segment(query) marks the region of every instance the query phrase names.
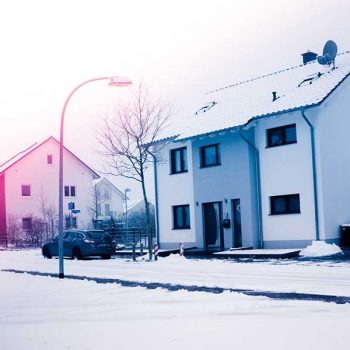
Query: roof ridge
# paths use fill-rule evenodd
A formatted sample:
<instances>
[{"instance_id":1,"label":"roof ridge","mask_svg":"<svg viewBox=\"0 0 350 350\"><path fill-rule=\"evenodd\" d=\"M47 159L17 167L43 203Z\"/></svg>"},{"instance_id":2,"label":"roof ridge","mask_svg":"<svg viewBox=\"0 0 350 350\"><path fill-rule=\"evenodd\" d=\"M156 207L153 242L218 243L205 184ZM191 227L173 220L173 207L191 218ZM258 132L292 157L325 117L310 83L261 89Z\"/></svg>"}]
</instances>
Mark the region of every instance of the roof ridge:
<instances>
[{"instance_id":1,"label":"roof ridge","mask_svg":"<svg viewBox=\"0 0 350 350\"><path fill-rule=\"evenodd\" d=\"M21 154L26 152L37 144L39 142L34 142L32 145L21 151L16 154L3 163L1 165L0 163L0 168L4 166L12 160Z\"/></svg>"},{"instance_id":2,"label":"roof ridge","mask_svg":"<svg viewBox=\"0 0 350 350\"><path fill-rule=\"evenodd\" d=\"M264 78L290 70L294 69L311 64L316 63L316 61L310 61L309 63L296 65L288 68L283 69L270 73L260 76L246 80L236 83L213 90L209 91L205 93L206 95L233 87L258 80ZM337 56L339 56L345 54L350 53L350 50L348 50L337 54Z\"/></svg>"}]
</instances>

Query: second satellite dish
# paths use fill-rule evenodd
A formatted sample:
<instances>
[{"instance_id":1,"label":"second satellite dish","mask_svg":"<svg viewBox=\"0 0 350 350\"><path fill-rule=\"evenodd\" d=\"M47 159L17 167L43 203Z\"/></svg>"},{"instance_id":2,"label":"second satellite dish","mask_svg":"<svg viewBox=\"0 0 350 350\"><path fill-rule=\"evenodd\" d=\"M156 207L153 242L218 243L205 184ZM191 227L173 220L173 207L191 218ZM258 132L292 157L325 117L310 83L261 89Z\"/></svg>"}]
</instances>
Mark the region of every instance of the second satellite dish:
<instances>
[{"instance_id":1,"label":"second satellite dish","mask_svg":"<svg viewBox=\"0 0 350 350\"><path fill-rule=\"evenodd\" d=\"M335 66L335 58L337 54L337 46L335 42L331 40L328 40L325 45L323 50L323 54L322 56L318 56L317 59L318 63L322 65L331 65L333 62L333 69Z\"/></svg>"}]
</instances>

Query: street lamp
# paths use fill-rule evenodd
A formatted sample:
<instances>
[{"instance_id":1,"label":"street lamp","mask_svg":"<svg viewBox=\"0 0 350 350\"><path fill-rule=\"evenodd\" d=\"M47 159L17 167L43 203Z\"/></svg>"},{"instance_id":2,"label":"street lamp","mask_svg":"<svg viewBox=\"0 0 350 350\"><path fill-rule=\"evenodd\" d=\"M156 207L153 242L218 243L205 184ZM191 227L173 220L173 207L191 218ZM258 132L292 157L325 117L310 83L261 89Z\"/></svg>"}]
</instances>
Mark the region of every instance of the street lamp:
<instances>
[{"instance_id":1,"label":"street lamp","mask_svg":"<svg viewBox=\"0 0 350 350\"><path fill-rule=\"evenodd\" d=\"M64 278L63 255L63 153L64 147L63 143L64 127L64 121L66 109L69 102L74 93L80 88L88 83L103 80L107 80L109 81L108 85L114 87L126 87L131 85L132 83L129 78L123 77L116 76L112 77L103 77L90 79L80 84L71 91L67 98L63 107L61 115L60 130L60 137L59 160L59 278Z\"/></svg>"},{"instance_id":2,"label":"street lamp","mask_svg":"<svg viewBox=\"0 0 350 350\"><path fill-rule=\"evenodd\" d=\"M127 192L130 192L131 190L130 188L126 188L124 192L125 200L125 214L126 228L127 232L128 230L128 213L127 200L128 200L127 196Z\"/></svg>"}]
</instances>

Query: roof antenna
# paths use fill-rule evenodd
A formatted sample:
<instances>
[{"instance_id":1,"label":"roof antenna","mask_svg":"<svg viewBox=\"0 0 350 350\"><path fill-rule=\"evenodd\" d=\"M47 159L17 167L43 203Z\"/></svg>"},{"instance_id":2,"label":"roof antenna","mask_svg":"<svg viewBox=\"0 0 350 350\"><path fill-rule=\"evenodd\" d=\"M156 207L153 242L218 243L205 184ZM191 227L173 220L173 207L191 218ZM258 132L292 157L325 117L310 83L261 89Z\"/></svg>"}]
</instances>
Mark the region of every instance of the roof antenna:
<instances>
[{"instance_id":1,"label":"roof antenna","mask_svg":"<svg viewBox=\"0 0 350 350\"><path fill-rule=\"evenodd\" d=\"M317 60L319 64L324 65L331 66L329 65L333 64L333 68L331 69L335 69L335 58L337 54L337 46L335 42L331 40L329 40L324 44L323 55L321 56L317 56Z\"/></svg>"}]
</instances>

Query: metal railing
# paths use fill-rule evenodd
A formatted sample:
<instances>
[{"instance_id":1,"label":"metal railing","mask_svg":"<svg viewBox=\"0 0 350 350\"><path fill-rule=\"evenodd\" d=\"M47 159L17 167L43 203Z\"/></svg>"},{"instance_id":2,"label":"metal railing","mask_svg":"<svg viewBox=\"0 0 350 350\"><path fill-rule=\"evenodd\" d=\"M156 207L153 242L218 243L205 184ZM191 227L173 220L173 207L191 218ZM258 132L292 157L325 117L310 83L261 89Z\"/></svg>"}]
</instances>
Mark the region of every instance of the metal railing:
<instances>
[{"instance_id":1,"label":"metal railing","mask_svg":"<svg viewBox=\"0 0 350 350\"><path fill-rule=\"evenodd\" d=\"M104 231L109 234L113 239L117 247L125 247L126 249L131 248L134 244L137 248L142 244L144 248L148 247L148 235L139 228L123 229L109 228Z\"/></svg>"}]
</instances>

